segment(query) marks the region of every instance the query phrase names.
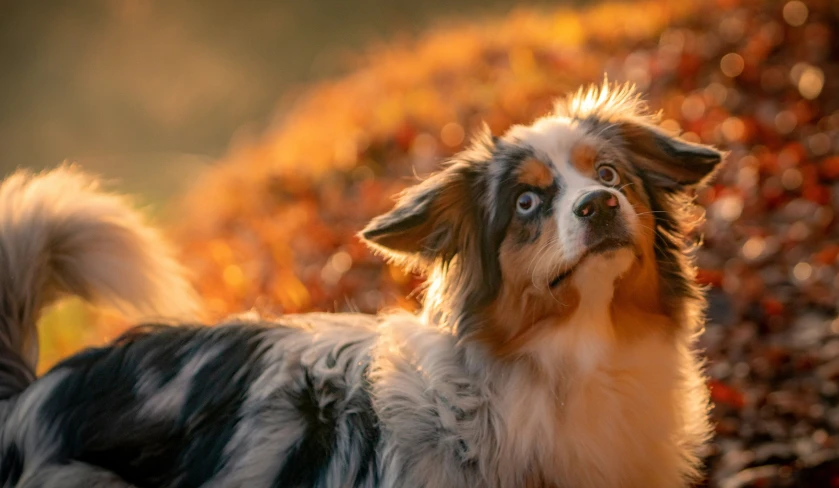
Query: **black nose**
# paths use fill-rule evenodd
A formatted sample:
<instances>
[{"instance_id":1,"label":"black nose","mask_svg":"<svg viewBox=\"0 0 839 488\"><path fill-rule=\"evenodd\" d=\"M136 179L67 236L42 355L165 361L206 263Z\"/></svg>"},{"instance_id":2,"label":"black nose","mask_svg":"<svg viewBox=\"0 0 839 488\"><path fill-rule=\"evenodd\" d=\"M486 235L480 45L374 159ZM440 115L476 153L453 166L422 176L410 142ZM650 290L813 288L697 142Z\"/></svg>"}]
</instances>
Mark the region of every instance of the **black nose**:
<instances>
[{"instance_id":1,"label":"black nose","mask_svg":"<svg viewBox=\"0 0 839 488\"><path fill-rule=\"evenodd\" d=\"M617 214L619 207L619 202L616 195L606 190L596 190L586 194L576 202L573 210L574 214L583 219L601 218L605 219L612 218Z\"/></svg>"}]
</instances>

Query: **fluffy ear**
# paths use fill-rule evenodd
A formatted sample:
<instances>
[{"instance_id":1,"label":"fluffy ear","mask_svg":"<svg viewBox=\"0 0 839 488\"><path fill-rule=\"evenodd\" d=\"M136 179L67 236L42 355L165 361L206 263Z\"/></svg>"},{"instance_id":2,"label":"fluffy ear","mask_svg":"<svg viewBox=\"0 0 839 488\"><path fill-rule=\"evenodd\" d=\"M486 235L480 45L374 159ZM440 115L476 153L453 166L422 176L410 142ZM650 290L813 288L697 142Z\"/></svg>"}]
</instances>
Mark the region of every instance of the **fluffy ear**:
<instances>
[{"instance_id":1,"label":"fluffy ear","mask_svg":"<svg viewBox=\"0 0 839 488\"><path fill-rule=\"evenodd\" d=\"M666 133L654 126L632 122L624 122L619 125L622 138L627 146L634 153L633 164L647 176L655 185L665 189L674 191L698 187L711 178L724 157L721 152L709 146L692 143Z\"/></svg>"},{"instance_id":2,"label":"fluffy ear","mask_svg":"<svg viewBox=\"0 0 839 488\"><path fill-rule=\"evenodd\" d=\"M427 264L439 258L446 260L451 259L462 247L470 232L475 230L475 208L474 177L467 163L458 163L403 192L393 210L373 219L359 235L373 249L392 259L414 266Z\"/></svg>"}]
</instances>

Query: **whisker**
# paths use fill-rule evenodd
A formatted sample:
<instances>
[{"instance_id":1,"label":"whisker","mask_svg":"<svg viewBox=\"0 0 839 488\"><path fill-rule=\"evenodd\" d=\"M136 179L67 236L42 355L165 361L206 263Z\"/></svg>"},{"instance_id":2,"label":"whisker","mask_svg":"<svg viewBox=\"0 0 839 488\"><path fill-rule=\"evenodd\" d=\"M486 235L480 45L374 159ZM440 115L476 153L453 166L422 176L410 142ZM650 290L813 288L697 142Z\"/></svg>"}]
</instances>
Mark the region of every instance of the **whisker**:
<instances>
[{"instance_id":1,"label":"whisker","mask_svg":"<svg viewBox=\"0 0 839 488\"><path fill-rule=\"evenodd\" d=\"M633 182L629 182L617 189L617 191L621 191L625 188L636 183Z\"/></svg>"}]
</instances>

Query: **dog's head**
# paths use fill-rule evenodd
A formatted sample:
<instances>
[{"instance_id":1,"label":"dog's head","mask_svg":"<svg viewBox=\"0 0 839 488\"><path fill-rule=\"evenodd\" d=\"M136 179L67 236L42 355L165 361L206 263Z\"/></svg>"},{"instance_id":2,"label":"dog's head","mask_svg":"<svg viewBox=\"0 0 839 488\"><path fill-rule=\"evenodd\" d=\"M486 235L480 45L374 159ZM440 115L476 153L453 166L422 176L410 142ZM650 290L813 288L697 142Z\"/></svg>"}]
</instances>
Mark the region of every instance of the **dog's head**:
<instances>
[{"instance_id":1,"label":"dog's head","mask_svg":"<svg viewBox=\"0 0 839 488\"><path fill-rule=\"evenodd\" d=\"M532 348L551 331L560 330L577 315L583 321L614 324L608 334L629 339L654 328L671 327L683 321L689 304L700 300L693 283L693 271L683 256L689 194L712 175L721 160L721 153L709 147L684 141L655 127L631 87L602 86L574 95L559 103L555 112L529 126L514 126L500 139L484 134L444 170L405 192L392 211L373 220L360 235L376 250L397 261L429 273L430 285L426 307L455 327L462 337L483 341L499 356L519 355Z\"/></svg>"}]
</instances>

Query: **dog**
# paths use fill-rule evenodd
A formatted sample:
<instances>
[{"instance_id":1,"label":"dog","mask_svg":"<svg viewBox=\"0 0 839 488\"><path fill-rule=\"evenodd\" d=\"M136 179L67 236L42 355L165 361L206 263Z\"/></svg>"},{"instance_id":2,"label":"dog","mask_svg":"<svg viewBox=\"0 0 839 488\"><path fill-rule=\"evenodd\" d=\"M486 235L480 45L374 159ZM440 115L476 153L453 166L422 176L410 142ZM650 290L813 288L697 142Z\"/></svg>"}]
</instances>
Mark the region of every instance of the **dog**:
<instances>
[{"instance_id":1,"label":"dog","mask_svg":"<svg viewBox=\"0 0 839 488\"><path fill-rule=\"evenodd\" d=\"M377 254L428 277L422 312L384 311L377 315L311 313L266 320L245 313L211 327L190 324L198 301L168 245L123 198L101 191L92 178L68 166L41 175L17 172L0 186L0 358L0 487L349 487L500 488L685 487L701 476L701 448L710 435L709 398L694 341L702 327L704 300L691 263L689 234L697 222L691 198L719 169L723 153L662 131L632 86L603 84L568 95L550 114L528 126L514 126L498 138L485 131L440 171L402 193L391 211L372 220L359 235ZM111 344L73 355L36 380L37 320L40 310L64 293L158 317L181 317L177 326L160 319L133 329Z\"/></svg>"}]
</instances>

